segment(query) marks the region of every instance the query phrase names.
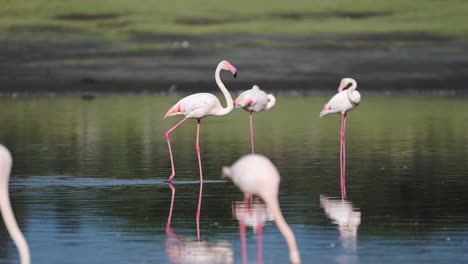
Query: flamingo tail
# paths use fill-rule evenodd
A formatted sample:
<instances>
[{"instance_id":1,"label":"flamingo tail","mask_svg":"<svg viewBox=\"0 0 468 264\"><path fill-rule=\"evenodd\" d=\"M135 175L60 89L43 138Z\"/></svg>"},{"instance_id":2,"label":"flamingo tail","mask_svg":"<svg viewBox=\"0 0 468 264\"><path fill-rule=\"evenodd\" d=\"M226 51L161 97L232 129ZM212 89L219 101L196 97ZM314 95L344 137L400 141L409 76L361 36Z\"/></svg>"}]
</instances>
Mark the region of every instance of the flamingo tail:
<instances>
[{"instance_id":1,"label":"flamingo tail","mask_svg":"<svg viewBox=\"0 0 468 264\"><path fill-rule=\"evenodd\" d=\"M180 104L176 104L170 108L166 114L165 113L164 119L168 117L175 116L173 115L178 115L182 114L180 110Z\"/></svg>"}]
</instances>

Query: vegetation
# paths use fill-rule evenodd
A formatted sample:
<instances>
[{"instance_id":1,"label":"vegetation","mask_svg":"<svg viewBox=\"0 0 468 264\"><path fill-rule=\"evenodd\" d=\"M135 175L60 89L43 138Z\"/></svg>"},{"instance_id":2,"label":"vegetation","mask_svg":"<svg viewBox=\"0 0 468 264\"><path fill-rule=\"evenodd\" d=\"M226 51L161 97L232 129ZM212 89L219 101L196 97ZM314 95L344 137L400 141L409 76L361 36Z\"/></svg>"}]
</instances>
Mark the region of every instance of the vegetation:
<instances>
[{"instance_id":1,"label":"vegetation","mask_svg":"<svg viewBox=\"0 0 468 264\"><path fill-rule=\"evenodd\" d=\"M174 34L236 33L257 34L304 34L327 33L381 33L416 32L463 37L468 34L468 6L464 0L396 0L392 1L360 0L324 0L268 1L264 0L252 1L248 0L226 1L200 0L187 1L181 0L121 0L105 1L83 0L76 1L46 0L27 1L23 0L3 0L0 11L0 34L5 37L18 36L41 38L59 37L101 39L127 39L139 33Z\"/></svg>"}]
</instances>

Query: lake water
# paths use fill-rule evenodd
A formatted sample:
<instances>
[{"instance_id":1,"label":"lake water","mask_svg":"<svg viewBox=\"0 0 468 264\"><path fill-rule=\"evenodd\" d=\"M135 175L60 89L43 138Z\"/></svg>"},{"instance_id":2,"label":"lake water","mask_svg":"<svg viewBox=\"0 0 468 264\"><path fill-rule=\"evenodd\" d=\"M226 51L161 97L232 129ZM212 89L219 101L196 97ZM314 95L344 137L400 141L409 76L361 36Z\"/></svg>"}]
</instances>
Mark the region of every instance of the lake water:
<instances>
[{"instance_id":1,"label":"lake water","mask_svg":"<svg viewBox=\"0 0 468 264\"><path fill-rule=\"evenodd\" d=\"M10 189L14 212L30 246L33 263L225 263L258 263L288 263L288 254L285 242L265 208L257 200L250 211L242 207L242 194L233 184L221 178L221 167L232 163L250 150L247 111L236 110L228 116L203 119L201 125L201 149L205 183L200 186L195 145L196 122L192 120L185 123L171 135L177 174L172 188L165 181L171 172L164 132L181 119L177 117L164 120L162 115L181 97L135 96L131 97L115 96L86 101L73 97L0 99L0 142L11 150L14 160ZM272 110L254 115L256 138L256 151L269 157L281 172L280 202L285 217L295 233L304 263L461 263L468 258L468 98L407 96L364 96L361 105L349 114L347 128L347 200L341 200L339 172L339 115L318 119L320 109L329 97L280 97ZM19 263L18 252L0 223L0 263ZM202 198L198 242L196 215L201 186ZM172 193L174 198L174 209L169 224L168 219ZM263 223L262 233L256 226ZM241 227L237 218L243 219Z\"/></svg>"}]
</instances>

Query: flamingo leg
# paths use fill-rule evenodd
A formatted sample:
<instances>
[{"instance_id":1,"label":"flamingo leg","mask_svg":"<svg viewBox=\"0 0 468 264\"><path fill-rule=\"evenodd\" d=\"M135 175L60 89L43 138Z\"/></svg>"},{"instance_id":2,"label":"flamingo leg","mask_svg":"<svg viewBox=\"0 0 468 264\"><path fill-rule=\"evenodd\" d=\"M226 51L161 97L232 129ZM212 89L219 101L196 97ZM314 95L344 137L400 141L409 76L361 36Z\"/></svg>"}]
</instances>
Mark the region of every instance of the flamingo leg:
<instances>
[{"instance_id":1,"label":"flamingo leg","mask_svg":"<svg viewBox=\"0 0 468 264\"><path fill-rule=\"evenodd\" d=\"M246 218L245 214L243 215L242 215L240 220L239 223L239 229L241 246L242 262L242 264L246 264L248 263L247 258L247 252L246 237L245 216ZM247 208L249 202L248 201L249 199L246 195L244 198L244 208Z\"/></svg>"},{"instance_id":2,"label":"flamingo leg","mask_svg":"<svg viewBox=\"0 0 468 264\"><path fill-rule=\"evenodd\" d=\"M262 223L260 219L262 218L262 214L264 213L262 202L257 205L259 206L259 210L257 212L257 221L258 219L257 226L257 263L263 263L263 258L262 260L263 254L263 243L262 238L263 232L262 227Z\"/></svg>"},{"instance_id":3,"label":"flamingo leg","mask_svg":"<svg viewBox=\"0 0 468 264\"><path fill-rule=\"evenodd\" d=\"M197 122L197 126L196 143L196 150L198 159L199 169L200 178L200 182L203 182L202 169L201 161L200 148L199 140L200 128L200 119L198 119Z\"/></svg>"},{"instance_id":4,"label":"flamingo leg","mask_svg":"<svg viewBox=\"0 0 468 264\"><path fill-rule=\"evenodd\" d=\"M254 154L254 138L253 121L253 113L251 110L250 115L250 136L251 142L252 154Z\"/></svg>"},{"instance_id":5,"label":"flamingo leg","mask_svg":"<svg viewBox=\"0 0 468 264\"><path fill-rule=\"evenodd\" d=\"M199 242L200 240L200 220L201 206L202 196L203 188L203 184L204 183L200 182L200 187L198 203L196 216L197 234L197 238Z\"/></svg>"},{"instance_id":6,"label":"flamingo leg","mask_svg":"<svg viewBox=\"0 0 468 264\"><path fill-rule=\"evenodd\" d=\"M171 191L171 200L170 209L167 221L166 228L166 232L170 233L170 228L172 216L174 202L175 196L175 188L173 184L171 183L168 184Z\"/></svg>"},{"instance_id":7,"label":"flamingo leg","mask_svg":"<svg viewBox=\"0 0 468 264\"><path fill-rule=\"evenodd\" d=\"M170 140L170 134L178 127L187 120L190 118L186 117L183 119L178 123L166 132L165 135L167 141L170 157L172 171L170 176L169 177L168 182L171 182L175 176L175 170L174 165L172 152Z\"/></svg>"},{"instance_id":8,"label":"flamingo leg","mask_svg":"<svg viewBox=\"0 0 468 264\"><path fill-rule=\"evenodd\" d=\"M341 193L342 199L346 199L346 193L345 172L345 138L346 118L346 113L345 113L343 114L342 115L341 125L340 140L340 177Z\"/></svg>"}]
</instances>

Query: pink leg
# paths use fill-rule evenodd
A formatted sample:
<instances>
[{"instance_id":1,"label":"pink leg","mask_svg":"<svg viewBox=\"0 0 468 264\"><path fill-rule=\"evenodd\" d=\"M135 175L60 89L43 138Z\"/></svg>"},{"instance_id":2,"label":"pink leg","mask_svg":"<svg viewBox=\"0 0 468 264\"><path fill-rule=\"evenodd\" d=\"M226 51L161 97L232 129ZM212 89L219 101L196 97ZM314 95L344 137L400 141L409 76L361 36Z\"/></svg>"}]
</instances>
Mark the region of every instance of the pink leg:
<instances>
[{"instance_id":1,"label":"pink leg","mask_svg":"<svg viewBox=\"0 0 468 264\"><path fill-rule=\"evenodd\" d=\"M173 184L169 183L169 187L171 190L172 197L171 198L171 202L170 209L167 221L166 228L166 232L170 233L171 232L170 228L172 215L174 202L175 194L175 188Z\"/></svg>"},{"instance_id":2,"label":"pink leg","mask_svg":"<svg viewBox=\"0 0 468 264\"><path fill-rule=\"evenodd\" d=\"M252 112L250 112L250 132L251 142L252 154L254 154L254 136L253 125L253 121Z\"/></svg>"},{"instance_id":3,"label":"pink leg","mask_svg":"<svg viewBox=\"0 0 468 264\"><path fill-rule=\"evenodd\" d=\"M178 123L166 132L165 135L167 141L170 157L172 172L170 176L169 177L168 181L171 182L175 176L175 171L172 152L170 141L170 134L178 127L189 118L187 117L186 117L183 119Z\"/></svg>"},{"instance_id":4,"label":"pink leg","mask_svg":"<svg viewBox=\"0 0 468 264\"><path fill-rule=\"evenodd\" d=\"M345 172L345 138L346 118L346 114L345 112L342 116L341 130L340 137L340 171L341 191L342 199L346 199L346 193Z\"/></svg>"},{"instance_id":5,"label":"pink leg","mask_svg":"<svg viewBox=\"0 0 468 264\"><path fill-rule=\"evenodd\" d=\"M200 220L201 204L202 198L203 184L204 183L200 182L200 187L198 203L197 211L196 216L197 234L197 238L199 242L200 240Z\"/></svg>"},{"instance_id":6,"label":"pink leg","mask_svg":"<svg viewBox=\"0 0 468 264\"><path fill-rule=\"evenodd\" d=\"M260 220L262 218L262 214L264 213L262 202L257 205L259 206L259 210L257 212L258 215L257 216L258 221L257 226L257 263L263 263L262 257L263 255L263 251L262 234L263 236L262 224Z\"/></svg>"},{"instance_id":7,"label":"pink leg","mask_svg":"<svg viewBox=\"0 0 468 264\"><path fill-rule=\"evenodd\" d=\"M200 182L203 182L202 169L201 161L200 150L199 138L200 130L200 119L198 119L197 124L196 144L196 151L197 153L199 166Z\"/></svg>"},{"instance_id":8,"label":"pink leg","mask_svg":"<svg viewBox=\"0 0 468 264\"><path fill-rule=\"evenodd\" d=\"M246 235L245 218L245 214L240 217L243 219L239 219L239 226L240 238L241 246L242 260L242 264L247 264L247 250L246 239ZM244 197L244 208L248 208L248 197Z\"/></svg>"}]
</instances>

